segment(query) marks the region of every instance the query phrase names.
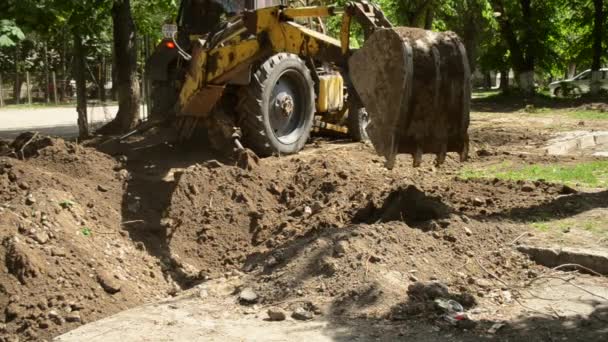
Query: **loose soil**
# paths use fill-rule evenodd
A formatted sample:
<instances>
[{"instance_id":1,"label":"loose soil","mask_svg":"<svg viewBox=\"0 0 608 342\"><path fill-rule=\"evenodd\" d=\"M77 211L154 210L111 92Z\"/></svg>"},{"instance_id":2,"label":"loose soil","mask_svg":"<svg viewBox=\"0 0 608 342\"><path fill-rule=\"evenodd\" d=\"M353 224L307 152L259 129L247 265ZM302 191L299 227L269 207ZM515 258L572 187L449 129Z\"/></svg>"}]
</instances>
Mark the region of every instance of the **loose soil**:
<instances>
[{"instance_id":1,"label":"loose soil","mask_svg":"<svg viewBox=\"0 0 608 342\"><path fill-rule=\"evenodd\" d=\"M94 140L84 146L53 138L21 155L0 158L0 309L0 341L47 339L122 310L182 292L206 281L238 276L240 284L256 293L255 306L279 306L291 311L299 307L326 318L400 321L414 319L430 322L437 318L428 305L407 294L414 283L436 281L447 286L448 295L476 313L479 321L513 317L513 312L492 310L513 302L518 293L504 284L519 286L547 271L515 250L514 244L527 238L529 218L542 212L558 218L571 216L601 205L605 198L571 193L571 189L541 181L468 180L457 177L462 166L453 155L438 169L428 155L420 168L413 168L410 156L399 156L394 170L387 170L370 145L318 139L297 156L267 158L244 165L227 153L213 152L201 143L186 146L172 143L172 131L163 128L122 142ZM480 166L507 160L517 163L572 162L572 157L537 154L550 135L532 128L495 127L491 132L476 124L471 131L472 153L470 164ZM575 205L560 205L578 198L587 199ZM490 327L482 325L472 328L484 332Z\"/></svg>"}]
</instances>

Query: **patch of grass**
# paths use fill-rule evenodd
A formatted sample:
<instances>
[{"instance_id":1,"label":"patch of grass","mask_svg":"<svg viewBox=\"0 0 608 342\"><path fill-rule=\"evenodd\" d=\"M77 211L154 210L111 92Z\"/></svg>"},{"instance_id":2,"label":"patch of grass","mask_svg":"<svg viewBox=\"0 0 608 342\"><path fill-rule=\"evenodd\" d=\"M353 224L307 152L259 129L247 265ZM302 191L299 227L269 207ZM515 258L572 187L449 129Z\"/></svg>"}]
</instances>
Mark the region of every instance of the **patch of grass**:
<instances>
[{"instance_id":1,"label":"patch of grass","mask_svg":"<svg viewBox=\"0 0 608 342\"><path fill-rule=\"evenodd\" d=\"M579 185L587 187L603 187L608 186L608 161L596 161L569 165L549 164L517 166L508 160L500 164L482 169L474 169L466 168L461 171L460 176L467 179L476 178L496 178L504 180L524 180L533 181L542 179L549 182L572 185Z\"/></svg>"},{"instance_id":2,"label":"patch of grass","mask_svg":"<svg viewBox=\"0 0 608 342\"><path fill-rule=\"evenodd\" d=\"M587 231L599 237L608 237L608 219L592 218L583 218L579 219L575 218L569 218L567 219L539 222L533 222L529 224L532 228L542 232L550 232L565 233L570 231L570 229L579 229Z\"/></svg>"},{"instance_id":3,"label":"patch of grass","mask_svg":"<svg viewBox=\"0 0 608 342\"><path fill-rule=\"evenodd\" d=\"M579 111L572 111L566 112L567 115L574 118L584 120L608 120L608 113L590 110L581 110Z\"/></svg>"},{"instance_id":4,"label":"patch of grass","mask_svg":"<svg viewBox=\"0 0 608 342\"><path fill-rule=\"evenodd\" d=\"M472 92L472 98L475 99L481 99L485 98L494 97L500 94L500 91L498 90L477 90Z\"/></svg>"}]
</instances>

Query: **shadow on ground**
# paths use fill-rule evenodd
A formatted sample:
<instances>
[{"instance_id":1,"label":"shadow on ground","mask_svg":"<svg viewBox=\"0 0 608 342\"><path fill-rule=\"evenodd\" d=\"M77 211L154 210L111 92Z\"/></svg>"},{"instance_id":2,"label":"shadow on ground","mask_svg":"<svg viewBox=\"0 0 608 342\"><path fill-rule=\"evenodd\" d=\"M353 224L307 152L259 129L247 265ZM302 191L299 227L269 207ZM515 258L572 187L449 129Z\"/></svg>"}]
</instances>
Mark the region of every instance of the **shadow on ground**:
<instances>
[{"instance_id":1,"label":"shadow on ground","mask_svg":"<svg viewBox=\"0 0 608 342\"><path fill-rule=\"evenodd\" d=\"M171 128L162 128L134 138L122 143L114 139L99 143L96 148L121 160L124 168L129 174L122 202L122 216L125 223L123 229L127 230L132 240L136 243L142 243L149 254L159 259L164 273L172 279L182 290L195 285L200 279L192 279L191 275L184 274L178 262L171 254L169 246L170 240L170 233L167 225L163 223L163 217L169 206L181 172L192 165L200 164L213 159L226 163L230 162L231 153L219 153L211 150L205 138L199 136L193 137L191 141L178 143Z\"/></svg>"},{"instance_id":2,"label":"shadow on ground","mask_svg":"<svg viewBox=\"0 0 608 342\"><path fill-rule=\"evenodd\" d=\"M487 97L472 99L471 104L472 111L483 112L509 113L523 110L530 106L537 108L563 109L580 107L588 104L597 103L606 103L606 95L598 95L596 96L586 95L576 98L554 98L544 95L537 95L533 96L525 95L513 91L512 93L492 95Z\"/></svg>"},{"instance_id":3,"label":"shadow on ground","mask_svg":"<svg viewBox=\"0 0 608 342\"><path fill-rule=\"evenodd\" d=\"M599 208L608 208L608 189L600 192L581 192L574 194L562 196L548 202L533 206L512 208L505 211L486 216L475 217L478 219L486 219L498 221L505 220L515 220L521 222L530 223L569 218L588 211Z\"/></svg>"}]
</instances>

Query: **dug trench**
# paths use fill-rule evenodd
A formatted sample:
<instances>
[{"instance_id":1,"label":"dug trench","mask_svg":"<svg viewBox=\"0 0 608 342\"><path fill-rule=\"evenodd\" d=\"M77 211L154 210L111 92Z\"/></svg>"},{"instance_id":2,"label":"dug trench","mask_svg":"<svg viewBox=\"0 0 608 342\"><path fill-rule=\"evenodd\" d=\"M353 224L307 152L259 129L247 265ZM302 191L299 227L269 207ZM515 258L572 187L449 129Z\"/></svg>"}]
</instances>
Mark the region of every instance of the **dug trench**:
<instances>
[{"instance_id":1,"label":"dug trench","mask_svg":"<svg viewBox=\"0 0 608 342\"><path fill-rule=\"evenodd\" d=\"M201 283L238 276L242 285L235 289L234 301L244 303L243 310L255 310L257 305L301 313L299 317L330 320L357 319L400 322L406 320L436 321L437 315L417 289L422 283L437 282L441 296L457 301L467 308L498 307L518 295L503 284L522 284L546 271L513 248L513 242L526 231L520 219L564 199L564 186L542 182L530 183L494 180L465 180L458 177L459 162L450 158L442 168L436 168L429 159L419 168L412 168L410 157L400 157L395 169L388 171L369 145L333 143L319 140L297 156L267 158L242 167L226 153L210 152L204 144L172 145L172 132L158 129L120 144L115 141L92 141L84 146L53 138L17 157L3 157L0 161L0 184L2 205L0 215L0 308L0 341L48 339L82 325L147 302L176 295ZM478 315L480 323L496 312L482 309ZM469 326L467 330L487 331L487 326Z\"/></svg>"}]
</instances>

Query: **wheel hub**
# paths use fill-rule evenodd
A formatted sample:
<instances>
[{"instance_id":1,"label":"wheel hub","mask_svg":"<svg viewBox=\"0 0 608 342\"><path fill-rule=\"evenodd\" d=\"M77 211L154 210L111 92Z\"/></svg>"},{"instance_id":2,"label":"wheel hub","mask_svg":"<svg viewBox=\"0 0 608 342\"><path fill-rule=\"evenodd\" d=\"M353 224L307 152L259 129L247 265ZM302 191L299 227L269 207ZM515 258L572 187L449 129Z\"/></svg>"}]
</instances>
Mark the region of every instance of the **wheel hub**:
<instances>
[{"instance_id":1,"label":"wheel hub","mask_svg":"<svg viewBox=\"0 0 608 342\"><path fill-rule=\"evenodd\" d=\"M294 106L295 108L293 97L284 91L277 96L275 106L284 117L289 117L294 111Z\"/></svg>"}]
</instances>

